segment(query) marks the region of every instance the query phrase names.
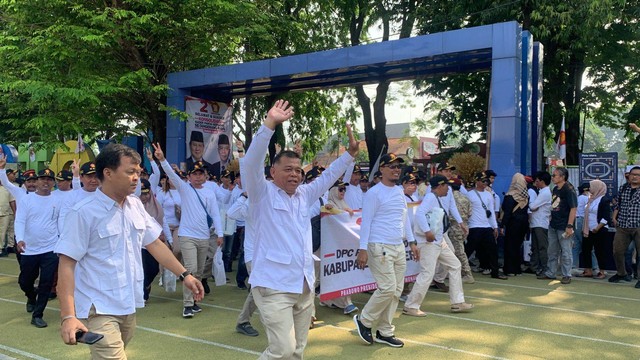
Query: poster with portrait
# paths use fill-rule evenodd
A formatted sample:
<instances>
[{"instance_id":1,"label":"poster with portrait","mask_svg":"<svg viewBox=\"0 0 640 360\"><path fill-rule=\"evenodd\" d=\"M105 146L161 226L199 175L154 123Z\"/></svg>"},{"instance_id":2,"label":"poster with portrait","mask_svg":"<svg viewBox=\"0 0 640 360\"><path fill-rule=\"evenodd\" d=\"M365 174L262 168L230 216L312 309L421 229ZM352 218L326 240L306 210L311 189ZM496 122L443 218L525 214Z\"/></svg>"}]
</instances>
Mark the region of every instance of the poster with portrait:
<instances>
[{"instance_id":1,"label":"poster with portrait","mask_svg":"<svg viewBox=\"0 0 640 360\"><path fill-rule=\"evenodd\" d=\"M219 178L221 172L228 166L231 159L232 129L232 104L187 96L185 100L185 110L189 117L186 126L186 158L184 162L184 170L188 170L195 161L204 161L209 173Z\"/></svg>"}]
</instances>

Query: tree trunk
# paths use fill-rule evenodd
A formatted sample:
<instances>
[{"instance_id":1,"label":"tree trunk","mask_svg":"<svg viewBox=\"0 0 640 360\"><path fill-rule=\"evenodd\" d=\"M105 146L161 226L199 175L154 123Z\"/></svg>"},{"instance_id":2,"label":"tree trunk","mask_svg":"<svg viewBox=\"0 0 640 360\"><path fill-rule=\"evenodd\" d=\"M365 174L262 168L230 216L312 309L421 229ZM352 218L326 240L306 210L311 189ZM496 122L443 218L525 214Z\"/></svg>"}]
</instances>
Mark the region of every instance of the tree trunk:
<instances>
[{"instance_id":1,"label":"tree trunk","mask_svg":"<svg viewBox=\"0 0 640 360\"><path fill-rule=\"evenodd\" d=\"M580 132L580 115L583 109L582 98L582 78L585 70L584 57L579 54L573 54L570 60L569 77L567 83L570 85L565 94L564 99L566 109L565 122L566 146L567 153L566 162L567 165L578 165L578 155L583 150L579 148Z\"/></svg>"}]
</instances>

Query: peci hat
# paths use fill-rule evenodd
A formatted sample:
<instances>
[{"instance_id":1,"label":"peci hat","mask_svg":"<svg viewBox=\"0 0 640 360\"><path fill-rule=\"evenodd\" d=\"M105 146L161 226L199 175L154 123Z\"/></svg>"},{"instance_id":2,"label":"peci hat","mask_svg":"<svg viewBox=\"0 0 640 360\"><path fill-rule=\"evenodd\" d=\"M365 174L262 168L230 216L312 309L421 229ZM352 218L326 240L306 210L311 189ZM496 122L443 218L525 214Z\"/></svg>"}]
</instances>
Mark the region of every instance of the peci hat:
<instances>
[{"instance_id":1,"label":"peci hat","mask_svg":"<svg viewBox=\"0 0 640 360\"><path fill-rule=\"evenodd\" d=\"M95 174L96 172L96 167L94 162L87 162L83 164L80 169L80 175L86 175Z\"/></svg>"},{"instance_id":2,"label":"peci hat","mask_svg":"<svg viewBox=\"0 0 640 360\"><path fill-rule=\"evenodd\" d=\"M31 169L28 170L22 173L22 177L23 177L25 181L33 179L37 179L37 178L35 170Z\"/></svg>"},{"instance_id":3,"label":"peci hat","mask_svg":"<svg viewBox=\"0 0 640 360\"><path fill-rule=\"evenodd\" d=\"M59 181L70 181L73 179L73 175L71 171L66 170L62 170L56 175L55 179Z\"/></svg>"},{"instance_id":4,"label":"peci hat","mask_svg":"<svg viewBox=\"0 0 640 360\"><path fill-rule=\"evenodd\" d=\"M437 166L437 171L448 170L456 170L456 167L448 164L449 163L439 163L438 168Z\"/></svg>"},{"instance_id":5,"label":"peci hat","mask_svg":"<svg viewBox=\"0 0 640 360\"><path fill-rule=\"evenodd\" d=\"M415 175L411 173L407 173L402 179L402 184L408 183L408 182L412 181L417 182L417 179Z\"/></svg>"},{"instance_id":6,"label":"peci hat","mask_svg":"<svg viewBox=\"0 0 640 360\"><path fill-rule=\"evenodd\" d=\"M150 191L151 186L149 181L145 179L140 179L141 185L141 193L144 194L149 193Z\"/></svg>"},{"instance_id":7,"label":"peci hat","mask_svg":"<svg viewBox=\"0 0 640 360\"><path fill-rule=\"evenodd\" d=\"M46 169L40 170L38 173L37 178L50 178L54 180L55 180L55 174L51 169L47 168Z\"/></svg>"},{"instance_id":8,"label":"peci hat","mask_svg":"<svg viewBox=\"0 0 640 360\"><path fill-rule=\"evenodd\" d=\"M204 143L204 139L203 134L201 131L193 130L191 133L190 139L190 143L195 141L196 142L200 142Z\"/></svg>"},{"instance_id":9,"label":"peci hat","mask_svg":"<svg viewBox=\"0 0 640 360\"><path fill-rule=\"evenodd\" d=\"M202 161L196 161L198 162L194 162L188 171L187 174L190 175L195 172L198 171L206 172L205 171L206 167Z\"/></svg>"},{"instance_id":10,"label":"peci hat","mask_svg":"<svg viewBox=\"0 0 640 360\"><path fill-rule=\"evenodd\" d=\"M226 134L222 133L218 135L218 145L230 145L229 138Z\"/></svg>"},{"instance_id":11,"label":"peci hat","mask_svg":"<svg viewBox=\"0 0 640 360\"><path fill-rule=\"evenodd\" d=\"M445 176L436 174L428 180L432 188L434 188L443 184L447 184L450 182L449 181Z\"/></svg>"},{"instance_id":12,"label":"peci hat","mask_svg":"<svg viewBox=\"0 0 640 360\"><path fill-rule=\"evenodd\" d=\"M384 155L383 155L380 160L379 167L381 167L389 164L393 162L405 163L403 162L405 161L401 158L392 153L388 153Z\"/></svg>"}]
</instances>

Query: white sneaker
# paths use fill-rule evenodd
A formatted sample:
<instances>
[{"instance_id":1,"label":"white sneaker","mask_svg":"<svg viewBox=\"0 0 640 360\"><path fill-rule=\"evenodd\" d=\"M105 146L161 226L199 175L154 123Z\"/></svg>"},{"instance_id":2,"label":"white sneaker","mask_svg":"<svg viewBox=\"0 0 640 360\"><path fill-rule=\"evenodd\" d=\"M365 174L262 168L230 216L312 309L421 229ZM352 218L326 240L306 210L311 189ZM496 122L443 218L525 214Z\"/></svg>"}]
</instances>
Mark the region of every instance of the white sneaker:
<instances>
[{"instance_id":1,"label":"white sneaker","mask_svg":"<svg viewBox=\"0 0 640 360\"><path fill-rule=\"evenodd\" d=\"M475 307L474 306L473 304L468 304L470 303L462 302L464 303L452 304L451 307L451 312L456 313L461 312L465 312L470 310Z\"/></svg>"},{"instance_id":2,"label":"white sneaker","mask_svg":"<svg viewBox=\"0 0 640 360\"><path fill-rule=\"evenodd\" d=\"M468 284L474 284L475 282L475 280L473 276L469 274L469 275L462 277L462 282Z\"/></svg>"}]
</instances>

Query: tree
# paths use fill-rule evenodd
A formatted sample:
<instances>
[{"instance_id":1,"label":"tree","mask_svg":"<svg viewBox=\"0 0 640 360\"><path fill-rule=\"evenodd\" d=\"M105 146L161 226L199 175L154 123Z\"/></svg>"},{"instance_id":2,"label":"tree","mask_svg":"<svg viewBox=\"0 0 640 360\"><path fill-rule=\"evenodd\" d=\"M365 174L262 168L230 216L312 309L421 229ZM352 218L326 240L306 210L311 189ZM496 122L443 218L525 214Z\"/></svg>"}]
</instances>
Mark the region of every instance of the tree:
<instances>
[{"instance_id":1,"label":"tree","mask_svg":"<svg viewBox=\"0 0 640 360\"><path fill-rule=\"evenodd\" d=\"M608 0L591 0L568 2L559 0L489 1L435 1L420 7L417 23L420 33L425 34L504 21L517 20L539 41L544 45L544 69L545 133L549 136L559 131L562 116L566 117L567 139L567 159L569 164L576 164L580 146L580 117L587 114L600 124L611 121L613 114L621 110L621 104L637 101L637 91L625 87L634 81L629 79L629 74L638 74L638 50L636 44L639 39L638 24L638 1ZM488 77L484 74L470 74L447 78L421 81L419 85L429 94L441 100L451 102L455 116L446 118L452 125L440 133L444 139L451 128L471 120L472 126L465 128L460 127L461 131L486 131L486 117L484 113L488 107ZM583 80L585 73L593 81L590 86L584 87ZM473 89L477 92L471 98L465 89Z\"/></svg>"}]
</instances>

